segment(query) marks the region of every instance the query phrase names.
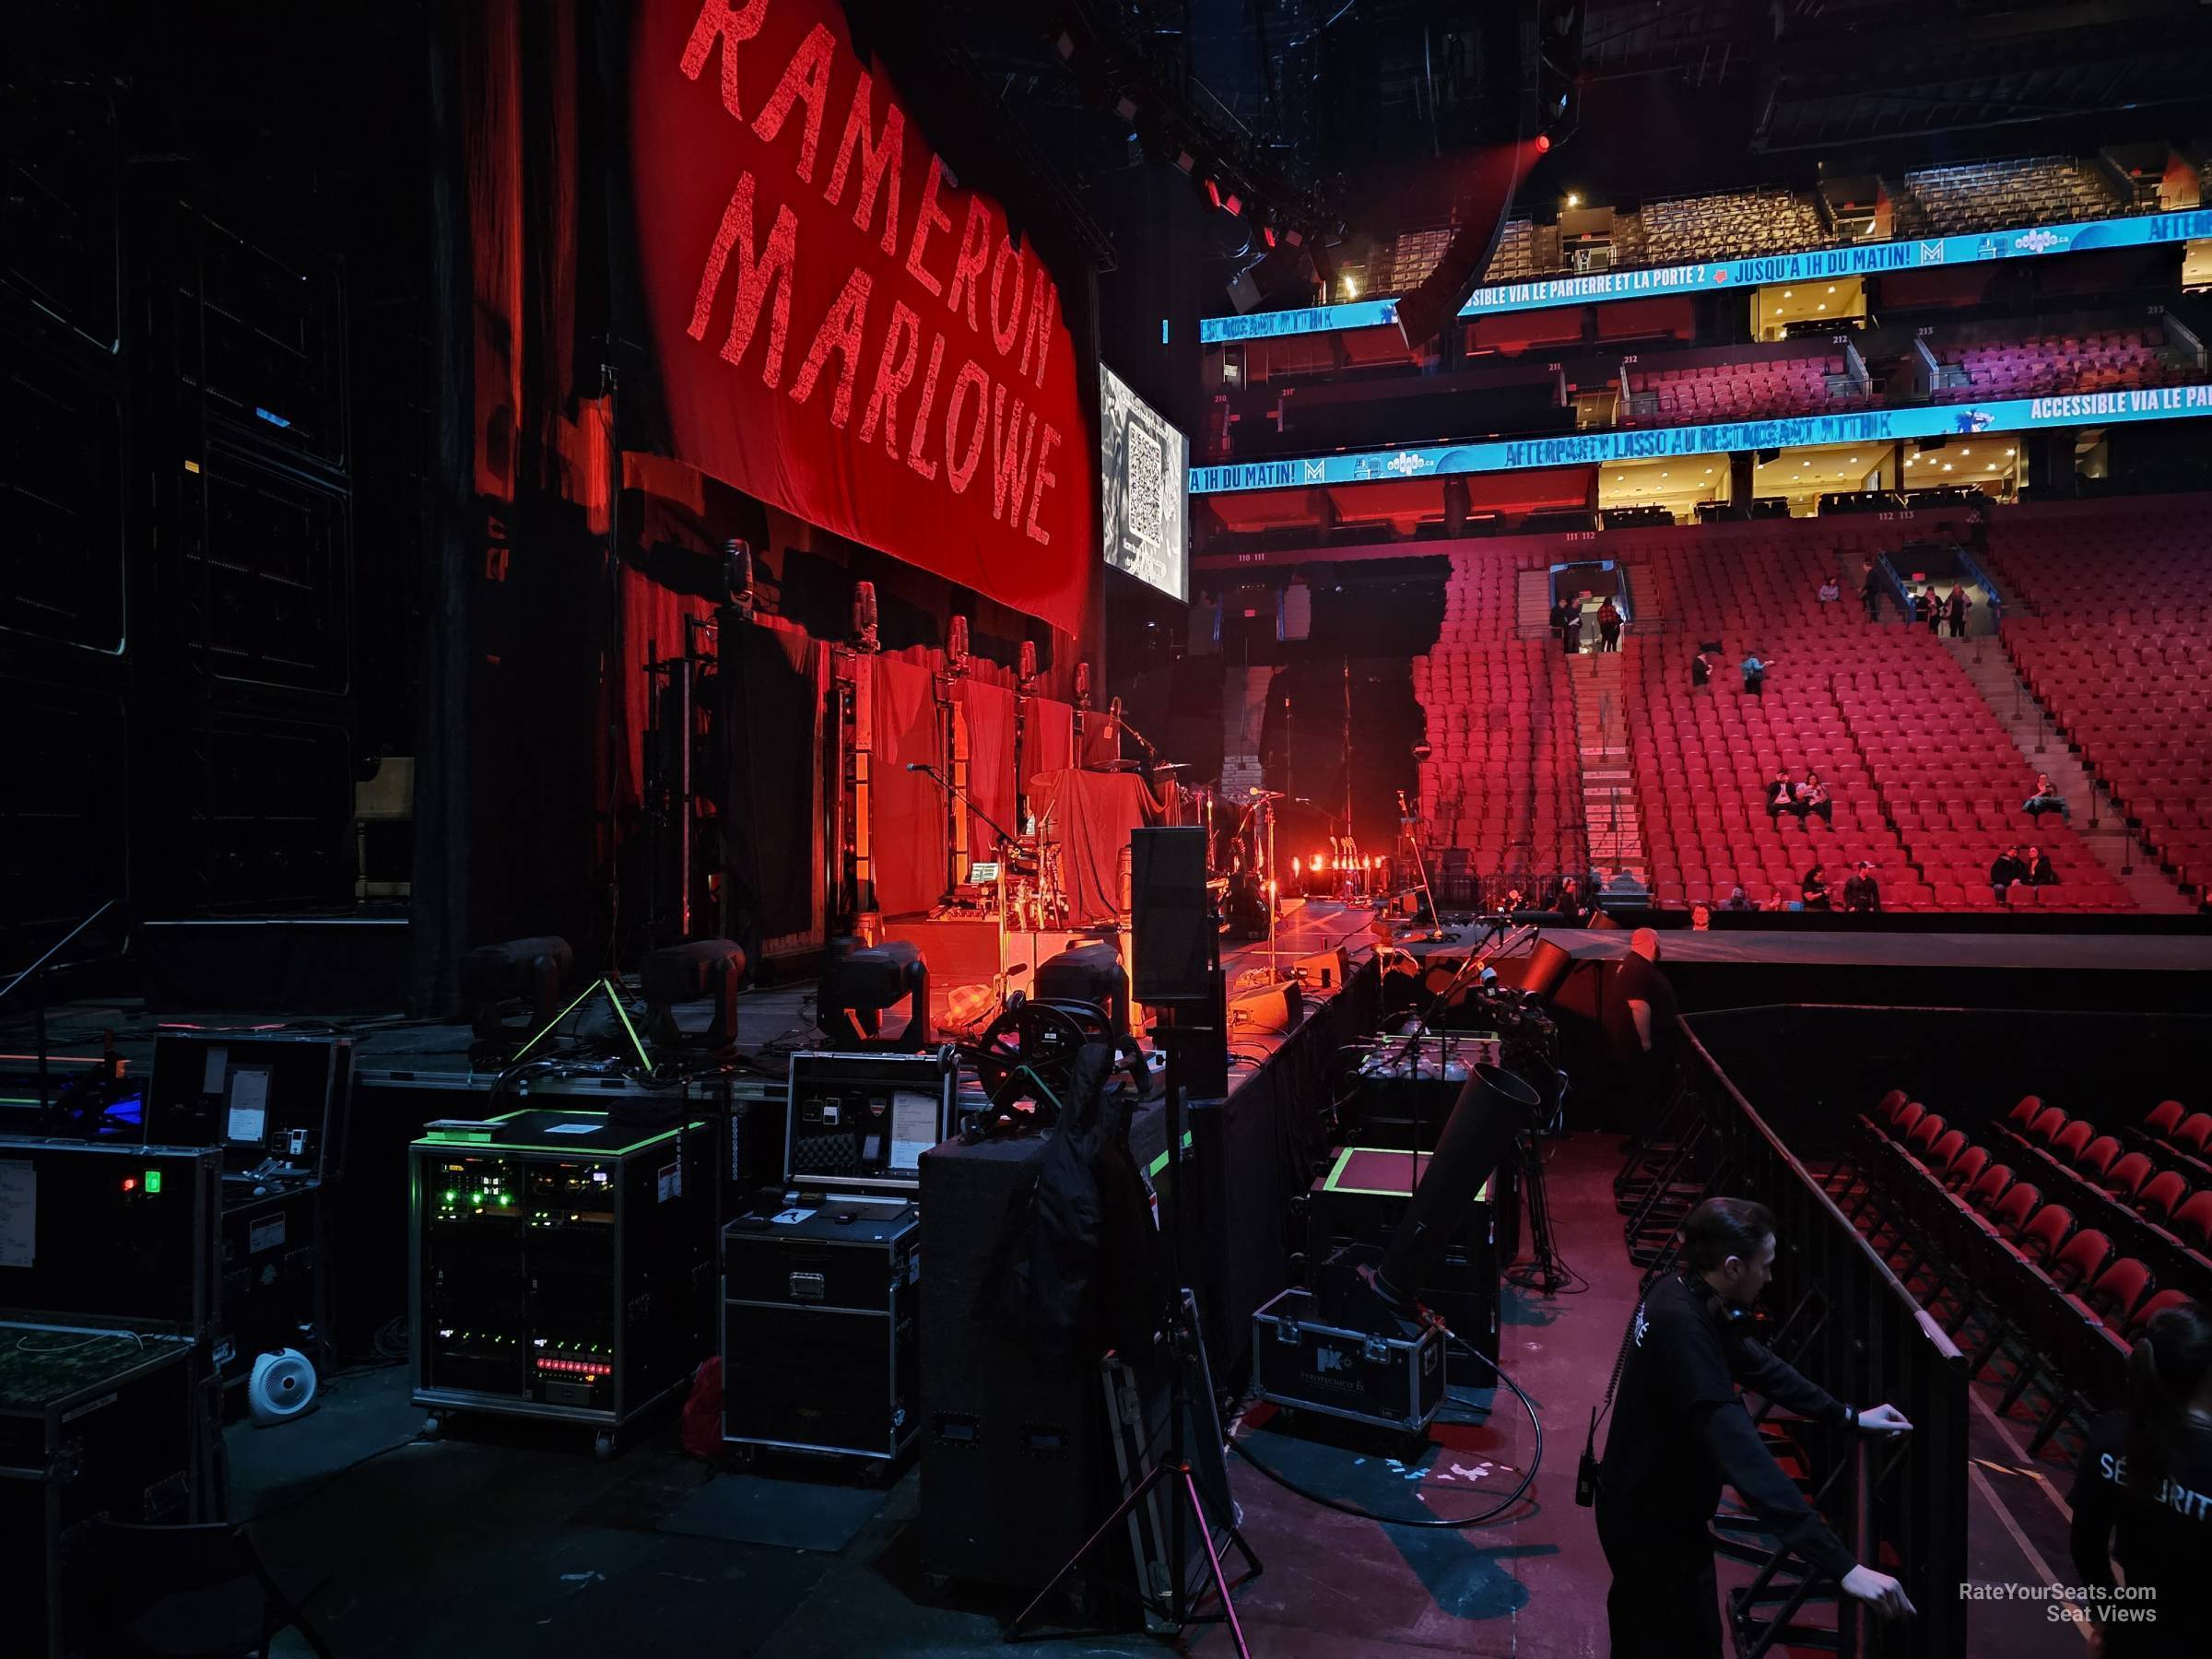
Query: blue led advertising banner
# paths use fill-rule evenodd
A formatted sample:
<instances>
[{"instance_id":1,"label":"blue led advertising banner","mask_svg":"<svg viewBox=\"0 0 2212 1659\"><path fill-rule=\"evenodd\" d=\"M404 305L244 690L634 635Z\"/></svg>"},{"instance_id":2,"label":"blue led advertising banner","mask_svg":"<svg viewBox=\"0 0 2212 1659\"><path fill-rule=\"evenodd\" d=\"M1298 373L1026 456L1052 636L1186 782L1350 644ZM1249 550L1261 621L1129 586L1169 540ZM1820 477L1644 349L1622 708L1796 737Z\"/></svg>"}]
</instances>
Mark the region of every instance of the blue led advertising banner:
<instances>
[{"instance_id":1,"label":"blue led advertising banner","mask_svg":"<svg viewBox=\"0 0 2212 1659\"><path fill-rule=\"evenodd\" d=\"M2212 236L2212 210L2193 210L1995 232L1864 244L1740 260L1558 276L1477 288L1458 313L1464 318L1585 303L1719 291L1741 287L1874 276L1894 272L2109 249L2173 243ZM1395 322L1395 299L1201 320L1201 343L1213 344L1375 327Z\"/></svg>"},{"instance_id":2,"label":"blue led advertising banner","mask_svg":"<svg viewBox=\"0 0 2212 1659\"><path fill-rule=\"evenodd\" d=\"M1865 443L2082 425L2212 416L2212 384L2194 384L1774 419L1628 429L1194 467L1190 492L1195 495L1610 463L1832 443Z\"/></svg>"}]
</instances>

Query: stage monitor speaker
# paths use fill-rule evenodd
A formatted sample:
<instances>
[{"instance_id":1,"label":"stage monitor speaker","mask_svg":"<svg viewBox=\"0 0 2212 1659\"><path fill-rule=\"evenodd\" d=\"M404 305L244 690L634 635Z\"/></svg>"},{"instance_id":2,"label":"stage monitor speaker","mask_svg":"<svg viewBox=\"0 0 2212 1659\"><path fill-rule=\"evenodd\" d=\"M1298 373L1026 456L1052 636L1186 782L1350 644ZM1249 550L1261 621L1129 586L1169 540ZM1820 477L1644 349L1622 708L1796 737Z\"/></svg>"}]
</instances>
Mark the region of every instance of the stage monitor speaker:
<instances>
[{"instance_id":1,"label":"stage monitor speaker","mask_svg":"<svg viewBox=\"0 0 2212 1659\"><path fill-rule=\"evenodd\" d=\"M1439 1138L1433 1158L1413 1195L1378 1277L1383 1288L1394 1293L1410 1292L1434 1277L1469 1203L1506 1157L1539 1106L1541 1098L1531 1085L1500 1066L1475 1065Z\"/></svg>"},{"instance_id":2,"label":"stage monitor speaker","mask_svg":"<svg viewBox=\"0 0 2212 1659\"><path fill-rule=\"evenodd\" d=\"M1340 989L1347 983L1350 973L1348 951L1341 945L1330 951L1303 957L1295 964L1293 971L1308 990L1328 992Z\"/></svg>"},{"instance_id":3,"label":"stage monitor speaker","mask_svg":"<svg viewBox=\"0 0 2212 1659\"><path fill-rule=\"evenodd\" d=\"M1214 994L1218 972L1214 961L1218 944L1214 929L1207 882L1206 830L1198 827L1137 828L1131 835L1132 866L1131 917L1134 966L1132 996L1145 1006L1203 1006Z\"/></svg>"}]
</instances>

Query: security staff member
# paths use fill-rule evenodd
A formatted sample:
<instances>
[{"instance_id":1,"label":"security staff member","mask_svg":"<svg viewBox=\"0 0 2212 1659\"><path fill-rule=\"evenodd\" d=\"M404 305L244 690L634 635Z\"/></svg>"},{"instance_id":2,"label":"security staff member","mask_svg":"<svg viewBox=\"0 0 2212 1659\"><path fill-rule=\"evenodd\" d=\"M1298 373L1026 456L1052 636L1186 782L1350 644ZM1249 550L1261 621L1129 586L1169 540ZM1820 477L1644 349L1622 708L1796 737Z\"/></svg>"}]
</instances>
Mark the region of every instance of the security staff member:
<instances>
[{"instance_id":1,"label":"security staff member","mask_svg":"<svg viewBox=\"0 0 2212 1659\"><path fill-rule=\"evenodd\" d=\"M1808 1418L1888 1436L1908 1431L1911 1424L1889 1404L1855 1413L1769 1352L1742 1328L1748 1307L1768 1283L1775 1253L1774 1219L1764 1205L1715 1197L1699 1206L1687 1219L1681 1268L1654 1284L1633 1317L1599 1477L1596 1515L1600 1541L1614 1577L1606 1606L1615 1659L1718 1659L1722 1636L1710 1525L1724 1481L1735 1488L1764 1525L1800 1558L1886 1618L1910 1614L1913 1607L1896 1579L1857 1563L1769 1454L1736 1392L1737 1383Z\"/></svg>"},{"instance_id":2,"label":"security staff member","mask_svg":"<svg viewBox=\"0 0 2212 1659\"><path fill-rule=\"evenodd\" d=\"M2124 1571L2129 1594L2084 1606L2093 1646L2116 1658L2204 1654L2212 1638L2212 1592L2205 1567L2212 1560L2212 1313L2192 1300L2163 1311L2150 1321L2128 1360L2128 1409L2099 1419L2088 1436L2072 1494L2072 1554L2083 1581L2111 1595L2116 1583L2114 1556Z\"/></svg>"}]
</instances>

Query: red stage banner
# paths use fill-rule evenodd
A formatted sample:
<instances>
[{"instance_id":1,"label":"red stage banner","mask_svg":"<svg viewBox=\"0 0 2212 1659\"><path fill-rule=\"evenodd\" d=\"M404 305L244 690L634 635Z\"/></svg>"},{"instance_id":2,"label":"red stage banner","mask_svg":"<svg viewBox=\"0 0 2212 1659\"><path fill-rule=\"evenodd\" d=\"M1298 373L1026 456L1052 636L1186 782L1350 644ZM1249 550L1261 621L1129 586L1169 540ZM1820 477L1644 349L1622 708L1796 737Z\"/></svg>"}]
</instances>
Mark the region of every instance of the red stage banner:
<instances>
[{"instance_id":1,"label":"red stage banner","mask_svg":"<svg viewBox=\"0 0 2212 1659\"><path fill-rule=\"evenodd\" d=\"M1093 538L1094 447L1059 291L1031 243L1016 248L999 204L960 185L900 105L878 62L856 56L836 0L636 0L632 42L630 150L641 276L678 456L735 487L834 532L947 577L1070 633L1079 633Z\"/></svg>"}]
</instances>

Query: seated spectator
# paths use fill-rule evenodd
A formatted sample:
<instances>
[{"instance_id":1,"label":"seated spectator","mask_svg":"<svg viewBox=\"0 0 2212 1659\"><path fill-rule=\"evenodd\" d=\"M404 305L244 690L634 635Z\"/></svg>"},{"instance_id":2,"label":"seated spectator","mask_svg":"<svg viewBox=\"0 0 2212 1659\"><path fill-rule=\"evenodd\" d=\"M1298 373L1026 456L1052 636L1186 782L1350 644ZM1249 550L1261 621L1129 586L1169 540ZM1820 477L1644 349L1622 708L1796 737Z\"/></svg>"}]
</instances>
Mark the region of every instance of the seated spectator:
<instances>
[{"instance_id":1,"label":"seated spectator","mask_svg":"<svg viewBox=\"0 0 2212 1659\"><path fill-rule=\"evenodd\" d=\"M2022 878L2028 886L2043 887L2057 885L2058 879L2050 856L2036 846L2029 846L2023 863L2026 873Z\"/></svg>"},{"instance_id":2,"label":"seated spectator","mask_svg":"<svg viewBox=\"0 0 2212 1659\"><path fill-rule=\"evenodd\" d=\"M1809 768L1803 781L1794 787L1794 808L1801 818L1817 812L1827 823L1833 824L1833 804L1817 772Z\"/></svg>"},{"instance_id":3,"label":"seated spectator","mask_svg":"<svg viewBox=\"0 0 2212 1659\"><path fill-rule=\"evenodd\" d=\"M1817 591L1817 597L1822 605L1836 603L1840 598L1840 579L1832 574L1824 579Z\"/></svg>"},{"instance_id":4,"label":"seated spectator","mask_svg":"<svg viewBox=\"0 0 2212 1659\"><path fill-rule=\"evenodd\" d=\"M1745 694L1763 696L1763 681L1771 664L1761 659L1755 652L1747 655L1740 665Z\"/></svg>"},{"instance_id":5,"label":"seated spectator","mask_svg":"<svg viewBox=\"0 0 2212 1659\"><path fill-rule=\"evenodd\" d=\"M1718 665L1718 656L1709 649L1701 648L1693 658L1690 669L1690 679L1693 689L1706 687L1710 682L1713 669Z\"/></svg>"},{"instance_id":6,"label":"seated spectator","mask_svg":"<svg viewBox=\"0 0 2212 1659\"><path fill-rule=\"evenodd\" d=\"M1824 876L1824 866L1817 862L1806 872L1801 883L1804 908L1808 911L1830 911L1832 907Z\"/></svg>"},{"instance_id":7,"label":"seated spectator","mask_svg":"<svg viewBox=\"0 0 2212 1659\"><path fill-rule=\"evenodd\" d=\"M2070 806L2047 774L2038 773L2036 792L2023 803L2023 810L2030 816L2037 816L2049 811L2058 811L2065 821L2070 823Z\"/></svg>"},{"instance_id":8,"label":"seated spectator","mask_svg":"<svg viewBox=\"0 0 2212 1659\"><path fill-rule=\"evenodd\" d=\"M1731 912L1747 912L1757 908L1747 896L1743 887L1738 884L1732 887L1731 892L1721 907L1724 911Z\"/></svg>"},{"instance_id":9,"label":"seated spectator","mask_svg":"<svg viewBox=\"0 0 2212 1659\"><path fill-rule=\"evenodd\" d=\"M1793 902L1788 900L1783 888L1778 886L1769 897L1757 906L1759 911L1767 912L1780 912L1793 907Z\"/></svg>"},{"instance_id":10,"label":"seated spectator","mask_svg":"<svg viewBox=\"0 0 2212 1659\"><path fill-rule=\"evenodd\" d=\"M1863 860L1854 866L1854 874L1844 882L1842 892L1844 911L1854 913L1878 913L1881 909L1877 881L1871 863Z\"/></svg>"},{"instance_id":11,"label":"seated spectator","mask_svg":"<svg viewBox=\"0 0 2212 1659\"><path fill-rule=\"evenodd\" d=\"M1781 812L1788 810L1804 816L1796 804L1794 790L1784 770L1778 770L1765 793L1765 806L1771 823L1777 822Z\"/></svg>"},{"instance_id":12,"label":"seated spectator","mask_svg":"<svg viewBox=\"0 0 2212 1659\"><path fill-rule=\"evenodd\" d=\"M1988 875L1994 895L1999 903L2007 902L2011 888L2025 877L2026 868L2019 856L2019 847L2009 846L1994 861Z\"/></svg>"}]
</instances>

